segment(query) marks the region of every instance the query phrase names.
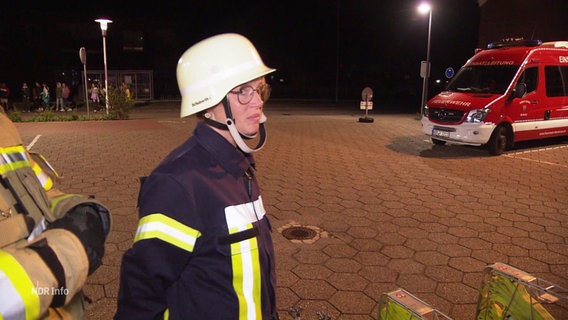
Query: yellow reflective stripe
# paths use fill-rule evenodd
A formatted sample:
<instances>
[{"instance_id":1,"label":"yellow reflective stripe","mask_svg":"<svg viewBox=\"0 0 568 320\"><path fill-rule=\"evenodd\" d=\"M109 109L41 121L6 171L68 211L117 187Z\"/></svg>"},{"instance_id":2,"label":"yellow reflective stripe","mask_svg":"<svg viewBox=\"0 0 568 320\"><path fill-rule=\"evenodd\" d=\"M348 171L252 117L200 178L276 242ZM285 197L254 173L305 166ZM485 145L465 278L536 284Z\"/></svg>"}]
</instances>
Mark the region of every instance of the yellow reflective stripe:
<instances>
[{"instance_id":1,"label":"yellow reflective stripe","mask_svg":"<svg viewBox=\"0 0 568 320\"><path fill-rule=\"evenodd\" d=\"M30 167L30 165L29 161L25 160L19 160L15 162L12 162L2 161L0 167L0 174L4 174L10 171L13 171L22 168L26 167Z\"/></svg>"},{"instance_id":2,"label":"yellow reflective stripe","mask_svg":"<svg viewBox=\"0 0 568 320\"><path fill-rule=\"evenodd\" d=\"M32 168L42 186L46 191L50 190L53 186L53 182L51 178L46 174L38 164L34 162Z\"/></svg>"},{"instance_id":3,"label":"yellow reflective stripe","mask_svg":"<svg viewBox=\"0 0 568 320\"><path fill-rule=\"evenodd\" d=\"M22 303L25 311L25 319L38 319L40 312L40 301L36 289L24 269L13 256L2 250L0 250L0 284L3 292L10 290L4 286L10 286L16 291L20 301L15 300L8 304L6 300L0 303L0 314L4 317L14 314L15 310L8 310L12 307L18 307L18 302L20 302L20 308ZM8 279L3 279L2 273ZM16 299L18 297L11 297ZM9 298L8 296L3 299Z\"/></svg>"},{"instance_id":4,"label":"yellow reflective stripe","mask_svg":"<svg viewBox=\"0 0 568 320\"><path fill-rule=\"evenodd\" d=\"M262 319L261 308L261 284L258 245L257 238L255 237L243 241L231 244L232 265L233 273L233 287L237 295L239 304L239 319ZM244 229L234 228L230 229L228 233L233 234L253 227L253 224L247 224Z\"/></svg>"},{"instance_id":5,"label":"yellow reflective stripe","mask_svg":"<svg viewBox=\"0 0 568 320\"><path fill-rule=\"evenodd\" d=\"M56 177L60 177L58 173L51 165L43 155L38 153L35 153L35 155L39 157L48 168L53 172Z\"/></svg>"},{"instance_id":6,"label":"yellow reflective stripe","mask_svg":"<svg viewBox=\"0 0 568 320\"><path fill-rule=\"evenodd\" d=\"M3 174L9 171L14 170L18 168L26 166L30 166L29 160L26 154L26 150L21 146L12 146L10 147L0 147L0 173Z\"/></svg>"},{"instance_id":7,"label":"yellow reflective stripe","mask_svg":"<svg viewBox=\"0 0 568 320\"><path fill-rule=\"evenodd\" d=\"M166 309L164 313L163 320L168 320L169 318L169 309Z\"/></svg>"},{"instance_id":8,"label":"yellow reflective stripe","mask_svg":"<svg viewBox=\"0 0 568 320\"><path fill-rule=\"evenodd\" d=\"M55 211L55 209L60 202L68 198L78 196L75 194L63 194L61 195L56 197L50 200L50 211Z\"/></svg>"},{"instance_id":9,"label":"yellow reflective stripe","mask_svg":"<svg viewBox=\"0 0 568 320\"><path fill-rule=\"evenodd\" d=\"M10 171L12 171L16 169L15 167L14 169L14 163L4 163L0 165L0 174L2 174L2 175ZM23 165L19 167L24 167Z\"/></svg>"},{"instance_id":10,"label":"yellow reflective stripe","mask_svg":"<svg viewBox=\"0 0 568 320\"><path fill-rule=\"evenodd\" d=\"M156 238L171 244L187 251L192 252L196 241L202 234L197 230L187 226L161 213L155 213L146 216L140 219L134 240L134 242L146 239Z\"/></svg>"},{"instance_id":11,"label":"yellow reflective stripe","mask_svg":"<svg viewBox=\"0 0 568 320\"><path fill-rule=\"evenodd\" d=\"M0 153L7 154L11 154L17 156L19 156L23 158L23 160L27 160L26 154L26 150L23 146L19 145L18 146L0 147Z\"/></svg>"},{"instance_id":12,"label":"yellow reflective stripe","mask_svg":"<svg viewBox=\"0 0 568 320\"><path fill-rule=\"evenodd\" d=\"M16 170L25 167L32 167L32 169L41 183L43 188L46 190L50 190L53 186L53 180L48 176L36 162L32 165L27 156L25 148L22 146L13 146L11 147L6 147L4 148L0 147L0 174L4 174L10 171Z\"/></svg>"}]
</instances>

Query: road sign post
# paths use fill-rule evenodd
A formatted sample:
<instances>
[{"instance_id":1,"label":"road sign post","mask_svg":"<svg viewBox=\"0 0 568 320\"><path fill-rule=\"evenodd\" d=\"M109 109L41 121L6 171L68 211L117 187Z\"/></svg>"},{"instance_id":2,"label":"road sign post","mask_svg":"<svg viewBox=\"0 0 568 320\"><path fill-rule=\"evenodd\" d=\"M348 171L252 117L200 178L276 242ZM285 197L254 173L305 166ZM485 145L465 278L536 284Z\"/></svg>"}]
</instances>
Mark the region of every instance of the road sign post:
<instances>
[{"instance_id":1,"label":"road sign post","mask_svg":"<svg viewBox=\"0 0 568 320\"><path fill-rule=\"evenodd\" d=\"M370 123L374 122L374 118L368 117L368 110L372 110L373 104L372 100L373 96L373 92L371 88L369 87L365 87L362 92L361 97L362 101L360 103L360 109L365 110L365 117L360 117L358 121L364 123Z\"/></svg>"},{"instance_id":2,"label":"road sign post","mask_svg":"<svg viewBox=\"0 0 568 320\"><path fill-rule=\"evenodd\" d=\"M79 51L79 53L80 59L83 65L84 82L85 92L85 100L87 113L87 117L90 117L89 112L89 106L88 85L87 79L86 60L86 49L82 46Z\"/></svg>"}]
</instances>

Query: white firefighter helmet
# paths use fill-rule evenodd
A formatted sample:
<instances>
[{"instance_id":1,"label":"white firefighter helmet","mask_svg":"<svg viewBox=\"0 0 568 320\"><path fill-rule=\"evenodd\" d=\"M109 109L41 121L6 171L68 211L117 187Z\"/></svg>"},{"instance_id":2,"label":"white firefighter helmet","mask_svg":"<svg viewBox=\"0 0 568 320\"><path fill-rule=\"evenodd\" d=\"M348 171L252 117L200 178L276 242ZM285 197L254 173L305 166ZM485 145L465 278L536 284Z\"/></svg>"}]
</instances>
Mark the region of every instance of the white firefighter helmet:
<instances>
[{"instance_id":1,"label":"white firefighter helmet","mask_svg":"<svg viewBox=\"0 0 568 320\"><path fill-rule=\"evenodd\" d=\"M276 71L264 64L255 47L248 39L241 35L233 33L227 33L214 36L201 41L186 50L178 61L177 68L177 80L182 98L181 117L185 117L207 109L220 103L230 90L237 86Z\"/></svg>"}]
</instances>

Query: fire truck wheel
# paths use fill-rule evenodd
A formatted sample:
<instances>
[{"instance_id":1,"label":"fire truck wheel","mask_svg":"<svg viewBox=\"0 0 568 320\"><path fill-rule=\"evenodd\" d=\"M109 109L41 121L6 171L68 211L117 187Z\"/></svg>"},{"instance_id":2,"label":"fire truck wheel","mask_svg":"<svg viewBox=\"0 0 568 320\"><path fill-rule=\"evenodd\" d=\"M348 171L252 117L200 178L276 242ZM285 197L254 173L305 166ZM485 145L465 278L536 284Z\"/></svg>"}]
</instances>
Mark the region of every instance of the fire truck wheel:
<instances>
[{"instance_id":1,"label":"fire truck wheel","mask_svg":"<svg viewBox=\"0 0 568 320\"><path fill-rule=\"evenodd\" d=\"M499 155L503 153L506 149L508 145L508 140L507 129L503 126L498 126L493 132L488 143L487 144L487 148L488 152L492 155Z\"/></svg>"},{"instance_id":2,"label":"fire truck wheel","mask_svg":"<svg viewBox=\"0 0 568 320\"><path fill-rule=\"evenodd\" d=\"M432 138L432 140L431 138L433 144L436 145L441 146L446 144L446 141L441 140Z\"/></svg>"}]
</instances>

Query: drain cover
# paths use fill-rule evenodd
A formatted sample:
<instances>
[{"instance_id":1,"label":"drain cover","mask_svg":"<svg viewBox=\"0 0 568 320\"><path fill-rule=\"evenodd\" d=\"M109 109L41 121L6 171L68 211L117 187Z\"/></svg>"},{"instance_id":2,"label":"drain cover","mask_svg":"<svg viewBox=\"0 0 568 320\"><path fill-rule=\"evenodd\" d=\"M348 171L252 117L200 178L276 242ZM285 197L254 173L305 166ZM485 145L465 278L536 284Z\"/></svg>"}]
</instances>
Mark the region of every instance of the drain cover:
<instances>
[{"instance_id":1,"label":"drain cover","mask_svg":"<svg viewBox=\"0 0 568 320\"><path fill-rule=\"evenodd\" d=\"M282 236L291 242L294 243L312 244L316 241L322 238L328 238L328 233L320 229L319 227L310 225L306 226L301 225L294 221L289 222L291 223L285 225L278 228L278 232L282 233Z\"/></svg>"},{"instance_id":2,"label":"drain cover","mask_svg":"<svg viewBox=\"0 0 568 320\"><path fill-rule=\"evenodd\" d=\"M292 226L282 230L281 234L286 238L290 240L305 240L314 238L317 234L318 233L314 230L306 227L298 226Z\"/></svg>"}]
</instances>

